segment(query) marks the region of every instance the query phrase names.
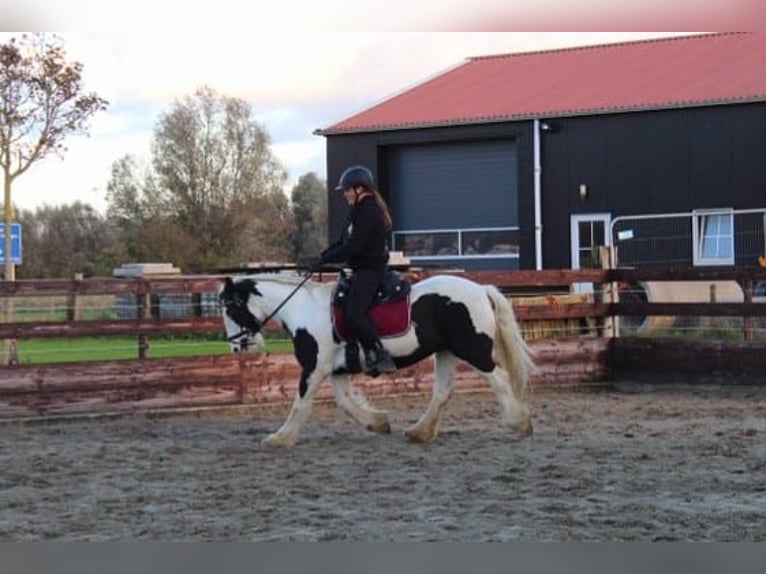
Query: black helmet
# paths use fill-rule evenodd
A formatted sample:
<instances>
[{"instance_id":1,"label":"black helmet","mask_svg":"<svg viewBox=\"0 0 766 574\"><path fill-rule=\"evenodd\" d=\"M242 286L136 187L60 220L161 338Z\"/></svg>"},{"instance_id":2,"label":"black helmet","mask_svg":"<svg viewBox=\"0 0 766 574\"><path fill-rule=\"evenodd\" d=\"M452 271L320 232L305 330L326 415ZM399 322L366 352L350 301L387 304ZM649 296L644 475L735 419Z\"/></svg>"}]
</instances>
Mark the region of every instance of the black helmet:
<instances>
[{"instance_id":1,"label":"black helmet","mask_svg":"<svg viewBox=\"0 0 766 574\"><path fill-rule=\"evenodd\" d=\"M344 191L347 189L362 186L371 190L376 189L376 187L372 173L368 168L360 165L356 165L348 168L343 171L340 177L338 185L335 188L336 191Z\"/></svg>"}]
</instances>

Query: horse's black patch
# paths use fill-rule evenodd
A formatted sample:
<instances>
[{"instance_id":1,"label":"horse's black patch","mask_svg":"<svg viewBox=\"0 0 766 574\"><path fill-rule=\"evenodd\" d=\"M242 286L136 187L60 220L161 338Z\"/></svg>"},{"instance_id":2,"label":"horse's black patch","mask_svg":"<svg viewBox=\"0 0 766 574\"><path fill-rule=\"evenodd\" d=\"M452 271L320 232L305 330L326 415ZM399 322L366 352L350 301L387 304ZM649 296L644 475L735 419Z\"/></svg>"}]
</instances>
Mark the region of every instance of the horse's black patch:
<instances>
[{"instance_id":1,"label":"horse's black patch","mask_svg":"<svg viewBox=\"0 0 766 574\"><path fill-rule=\"evenodd\" d=\"M224 287L219 296L220 301L224 305L226 314L238 325L242 328L254 333L260 331L262 326L249 309L247 305L248 298L252 294L262 296L255 283L252 279L246 278L234 283L231 278L227 277L224 283Z\"/></svg>"},{"instance_id":2,"label":"horse's black patch","mask_svg":"<svg viewBox=\"0 0 766 574\"><path fill-rule=\"evenodd\" d=\"M301 366L302 370L299 386L299 394L302 399L306 395L308 383L307 378L316 370L318 355L318 344L313 335L303 328L298 328L293 337L294 349L296 358Z\"/></svg>"},{"instance_id":3,"label":"horse's black patch","mask_svg":"<svg viewBox=\"0 0 766 574\"><path fill-rule=\"evenodd\" d=\"M436 352L445 350L451 352L483 372L490 372L496 367L492 357L492 340L488 335L477 332L467 307L463 303L455 302L443 295L431 294L419 297L412 306L412 320L418 342L418 348L408 356L393 358L398 368L405 367L414 364Z\"/></svg>"},{"instance_id":4,"label":"horse's black patch","mask_svg":"<svg viewBox=\"0 0 766 574\"><path fill-rule=\"evenodd\" d=\"M220 294L220 299L223 304L246 304L248 298L250 294L254 294L258 296L263 296L258 289L255 281L249 278L245 278L235 282L228 276L224 283L224 287Z\"/></svg>"}]
</instances>

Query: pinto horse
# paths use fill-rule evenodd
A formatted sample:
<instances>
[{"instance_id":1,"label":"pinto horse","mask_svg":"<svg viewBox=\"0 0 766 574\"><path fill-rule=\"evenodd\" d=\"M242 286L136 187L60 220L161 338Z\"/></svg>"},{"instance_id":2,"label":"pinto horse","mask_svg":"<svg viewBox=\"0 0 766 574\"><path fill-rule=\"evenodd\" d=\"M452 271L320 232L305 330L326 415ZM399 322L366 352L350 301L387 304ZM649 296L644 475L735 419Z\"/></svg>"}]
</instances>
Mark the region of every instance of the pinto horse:
<instances>
[{"instance_id":1,"label":"pinto horse","mask_svg":"<svg viewBox=\"0 0 766 574\"><path fill-rule=\"evenodd\" d=\"M431 356L435 356L435 377L430 404L417 422L404 433L413 442L428 442L437 436L441 414L453 390L453 373L457 360L463 360L484 377L497 396L504 425L524 436L532 433L531 417L523 399L533 361L528 347L523 339L508 299L494 286L482 285L458 276L436 275L413 284L410 294L410 324L407 330L395 336L382 338L398 369L412 365ZM296 274L258 274L224 279L219 294L227 337L233 352L248 350L263 343L259 330L271 318L278 319L292 338L296 358L301 368L299 388L287 418L281 427L262 441L269 446L290 447L297 441L301 428L309 417L313 399L322 381L330 376L337 405L367 429L381 433L391 432L387 412L370 406L363 395L351 385L344 344L335 333L331 318L331 304L336 283L314 281Z\"/></svg>"}]
</instances>

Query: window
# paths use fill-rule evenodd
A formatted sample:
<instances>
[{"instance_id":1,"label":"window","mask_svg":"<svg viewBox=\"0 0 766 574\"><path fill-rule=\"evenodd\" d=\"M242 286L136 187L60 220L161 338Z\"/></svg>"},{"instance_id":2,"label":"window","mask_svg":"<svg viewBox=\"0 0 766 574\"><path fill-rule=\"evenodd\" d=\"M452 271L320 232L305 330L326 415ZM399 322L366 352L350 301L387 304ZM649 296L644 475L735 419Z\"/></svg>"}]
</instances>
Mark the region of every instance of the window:
<instances>
[{"instance_id":1,"label":"window","mask_svg":"<svg viewBox=\"0 0 766 574\"><path fill-rule=\"evenodd\" d=\"M577 247L578 251L578 268L584 269L593 268L600 268L599 247L607 245L606 234L606 221L597 219L582 219L577 222L578 228L577 230L579 239Z\"/></svg>"},{"instance_id":2,"label":"window","mask_svg":"<svg viewBox=\"0 0 766 574\"><path fill-rule=\"evenodd\" d=\"M415 258L431 257L454 256L459 256L459 239L458 232L454 231L435 231L433 232L418 232L406 233L398 232L394 234L394 249L403 252L406 257Z\"/></svg>"},{"instance_id":3,"label":"window","mask_svg":"<svg viewBox=\"0 0 766 574\"><path fill-rule=\"evenodd\" d=\"M500 230L468 230L460 232L461 240L461 256L514 256L518 257L519 251L518 229L502 229Z\"/></svg>"},{"instance_id":4,"label":"window","mask_svg":"<svg viewBox=\"0 0 766 574\"><path fill-rule=\"evenodd\" d=\"M708 211L694 211L693 231L694 265L734 265L734 233L733 214L732 210L710 210Z\"/></svg>"},{"instance_id":5,"label":"window","mask_svg":"<svg viewBox=\"0 0 766 574\"><path fill-rule=\"evenodd\" d=\"M393 248L413 260L441 258L519 258L519 230L515 228L495 228L442 230L398 231L393 234Z\"/></svg>"}]
</instances>

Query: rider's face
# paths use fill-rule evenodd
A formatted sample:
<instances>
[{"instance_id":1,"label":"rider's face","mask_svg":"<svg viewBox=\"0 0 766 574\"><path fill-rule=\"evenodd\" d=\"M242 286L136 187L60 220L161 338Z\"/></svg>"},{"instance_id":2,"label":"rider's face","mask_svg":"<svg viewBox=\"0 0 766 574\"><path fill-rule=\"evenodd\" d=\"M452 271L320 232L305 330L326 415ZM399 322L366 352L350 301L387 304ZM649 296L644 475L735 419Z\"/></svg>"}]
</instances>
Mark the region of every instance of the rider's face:
<instances>
[{"instance_id":1,"label":"rider's face","mask_svg":"<svg viewBox=\"0 0 766 574\"><path fill-rule=\"evenodd\" d=\"M349 205L354 205L357 199L356 188L350 187L343 191L344 198Z\"/></svg>"}]
</instances>

